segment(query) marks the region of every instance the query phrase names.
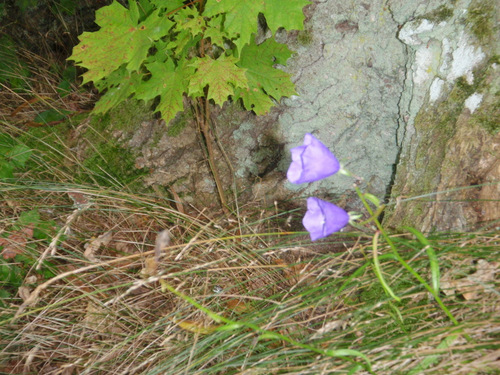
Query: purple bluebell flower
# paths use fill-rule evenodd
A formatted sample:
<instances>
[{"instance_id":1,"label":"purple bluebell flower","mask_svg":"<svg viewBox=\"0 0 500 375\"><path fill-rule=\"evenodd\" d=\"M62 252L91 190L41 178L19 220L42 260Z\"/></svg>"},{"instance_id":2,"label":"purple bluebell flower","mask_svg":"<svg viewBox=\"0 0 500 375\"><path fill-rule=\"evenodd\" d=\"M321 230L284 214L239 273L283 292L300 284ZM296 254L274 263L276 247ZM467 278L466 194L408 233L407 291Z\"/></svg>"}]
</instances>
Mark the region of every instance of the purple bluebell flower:
<instances>
[{"instance_id":1,"label":"purple bluebell flower","mask_svg":"<svg viewBox=\"0 0 500 375\"><path fill-rule=\"evenodd\" d=\"M298 184L320 180L334 174L339 171L340 165L338 161L331 151L320 141L311 134L307 133L304 138L304 144L300 146L291 149L292 160L286 176L291 183Z\"/></svg>"},{"instance_id":2,"label":"purple bluebell flower","mask_svg":"<svg viewBox=\"0 0 500 375\"><path fill-rule=\"evenodd\" d=\"M307 211L302 221L304 226L310 234L311 240L314 241L326 237L335 232L337 232L348 224L349 220L349 214L341 208L329 202L327 202L315 197L309 197L307 200Z\"/></svg>"}]
</instances>

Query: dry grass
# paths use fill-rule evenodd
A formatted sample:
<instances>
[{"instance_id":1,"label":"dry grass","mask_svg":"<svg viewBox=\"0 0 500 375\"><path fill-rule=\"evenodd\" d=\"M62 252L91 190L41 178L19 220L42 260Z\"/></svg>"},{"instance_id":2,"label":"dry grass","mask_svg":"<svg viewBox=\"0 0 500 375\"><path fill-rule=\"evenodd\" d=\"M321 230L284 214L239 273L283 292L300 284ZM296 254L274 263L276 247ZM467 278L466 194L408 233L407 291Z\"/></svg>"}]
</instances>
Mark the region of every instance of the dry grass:
<instances>
[{"instance_id":1,"label":"dry grass","mask_svg":"<svg viewBox=\"0 0 500 375\"><path fill-rule=\"evenodd\" d=\"M48 150L32 155L36 168L19 172L15 181L0 182L0 237L15 242L15 258L4 259L7 245L3 245L0 269L2 287L0 317L0 373L13 374L314 374L369 373L361 357L341 355L337 350L354 349L368 357L374 374L485 374L497 371L500 354L499 282L498 275L500 236L496 233L441 234L427 238L438 256L442 279L442 298L460 324L454 326L427 292L390 255L388 247L380 242L378 252L385 279L402 302L388 298L373 272L371 239L366 234L350 233L313 245L303 233L290 233L287 219L301 214L278 207L265 208L248 205L231 218L193 209L179 212L175 203L165 198L135 193L126 187L111 189L94 184L76 183L74 171L85 169L62 139L59 146L39 138L40 149ZM73 110L88 99L83 95L63 101L53 88L58 80L43 68L24 94L5 89L0 94L2 131L25 136L35 115L48 108ZM403 256L426 280L430 279L429 261L423 245L408 235L391 236ZM157 232L168 228L172 238L158 263L153 256ZM239 324L228 327L227 323L213 321L215 315ZM27 223L23 214L37 212ZM16 273L5 278L6 269ZM81 202L77 207L69 196ZM165 283L177 292L167 291Z\"/></svg>"},{"instance_id":2,"label":"dry grass","mask_svg":"<svg viewBox=\"0 0 500 375\"><path fill-rule=\"evenodd\" d=\"M258 212L239 219L241 227L227 221L209 219L204 213L189 217L169 208L169 202L115 192L58 185L23 186L1 185L4 202L1 220L7 231L20 212L30 207L39 207L44 222L52 220L61 228L75 209L67 195L67 190L78 191L88 197L90 206L81 210L45 267L52 269L53 279L45 278L33 268L25 274L23 285L31 290L49 280L49 284L42 288L36 302L19 311L24 302L18 293L1 313L1 372L15 374L263 374L281 373L320 374L342 373L356 368L363 373L362 361L320 355L279 340L265 339L251 329L215 330L220 325L182 298L162 289L159 277L209 310L237 322L247 322L322 350L349 348L358 350L369 357L375 373L486 373L498 364L499 303L497 278L472 281L478 294L472 299L464 299L464 290L452 283L445 301L461 325L454 327L419 285L394 261L382 258L387 249L379 249L384 275L403 302L397 303L386 297L371 269L370 241L353 237L312 246L308 241L282 231L280 216L261 220ZM483 259L497 271L499 236L490 232L430 238L439 255L442 275L457 281L475 273L478 259ZM419 244L405 236L393 237L405 257L427 278L428 262ZM172 241L158 265L151 263L156 233L166 227L172 233ZM50 242L31 239L30 257L39 258ZM95 239L107 232L111 233L106 244L96 249L90 258L88 249ZM343 246L348 249L342 252L328 252ZM258 235L269 231L273 227L272 235Z\"/></svg>"},{"instance_id":3,"label":"dry grass","mask_svg":"<svg viewBox=\"0 0 500 375\"><path fill-rule=\"evenodd\" d=\"M11 64L8 71L0 71L0 73L4 79L12 78L17 80L17 87L13 88L7 83L0 82L0 120L3 126L15 127L17 129L27 130L31 128L56 124L61 122L60 120L36 121L39 114L48 111L58 114L71 116L88 110L94 94L79 89L76 84L66 77L65 85L60 84L65 80L61 75L64 69L58 61L49 60L23 49L15 51L0 51L0 61L7 65ZM71 75L69 69L65 74Z\"/></svg>"}]
</instances>

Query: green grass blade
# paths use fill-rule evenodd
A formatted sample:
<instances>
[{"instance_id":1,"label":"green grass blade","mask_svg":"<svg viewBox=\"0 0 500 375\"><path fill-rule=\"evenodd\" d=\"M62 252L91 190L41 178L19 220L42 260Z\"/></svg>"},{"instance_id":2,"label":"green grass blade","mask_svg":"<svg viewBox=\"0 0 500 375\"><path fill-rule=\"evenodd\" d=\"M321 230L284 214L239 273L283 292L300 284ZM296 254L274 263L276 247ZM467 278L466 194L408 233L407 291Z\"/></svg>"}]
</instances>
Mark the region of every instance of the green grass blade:
<instances>
[{"instance_id":1,"label":"green grass blade","mask_svg":"<svg viewBox=\"0 0 500 375\"><path fill-rule=\"evenodd\" d=\"M417 237L417 238L425 247L426 252L429 258L431 273L431 283L433 288L436 293L439 293L440 287L440 271L439 262L436 254L430 243L424 235L419 231L414 228L408 227L404 228L413 234Z\"/></svg>"},{"instance_id":2,"label":"green grass blade","mask_svg":"<svg viewBox=\"0 0 500 375\"><path fill-rule=\"evenodd\" d=\"M389 296L393 298L397 301L400 302L401 300L392 290L385 280L383 276L380 264L378 258L378 254L377 250L378 242L379 232L376 232L373 238L373 255L374 271L381 284L385 291Z\"/></svg>"}]
</instances>

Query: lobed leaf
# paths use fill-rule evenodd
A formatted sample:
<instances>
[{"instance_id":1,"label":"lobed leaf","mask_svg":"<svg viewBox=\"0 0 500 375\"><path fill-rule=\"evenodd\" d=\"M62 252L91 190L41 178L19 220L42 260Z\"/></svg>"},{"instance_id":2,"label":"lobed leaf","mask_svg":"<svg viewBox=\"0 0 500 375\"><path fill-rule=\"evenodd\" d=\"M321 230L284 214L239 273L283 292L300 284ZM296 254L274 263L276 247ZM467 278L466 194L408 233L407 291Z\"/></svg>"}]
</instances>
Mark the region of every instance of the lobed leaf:
<instances>
[{"instance_id":1,"label":"lobed leaf","mask_svg":"<svg viewBox=\"0 0 500 375\"><path fill-rule=\"evenodd\" d=\"M248 89L244 90L237 90L236 94L236 98L241 97L245 106L248 110L252 110L258 115L266 113L274 104L269 97L279 101L283 96L290 96L296 94L294 84L291 82L289 74L274 67L276 63L285 64L288 59L292 54L286 45L277 43L274 39L270 38L258 46L254 41L246 46L241 52L240 60L237 64L238 66L246 69L246 75L248 79Z\"/></svg>"},{"instance_id":2,"label":"lobed leaf","mask_svg":"<svg viewBox=\"0 0 500 375\"><path fill-rule=\"evenodd\" d=\"M160 95L160 102L156 108L156 110L161 112L162 117L167 124L178 112L183 110L183 95L186 90L188 79L194 72L193 68L185 65L175 66L171 60L167 60L165 63L155 62L146 65L147 69L151 72L151 78L136 88L136 99L150 100Z\"/></svg>"},{"instance_id":3,"label":"lobed leaf","mask_svg":"<svg viewBox=\"0 0 500 375\"><path fill-rule=\"evenodd\" d=\"M94 113L104 113L106 112L131 96L140 84L142 77L143 76L134 72L128 73L125 68L121 68L111 73L111 75L105 80L99 81L96 85L102 90L109 85L108 91L99 99L94 108Z\"/></svg>"},{"instance_id":4,"label":"lobed leaf","mask_svg":"<svg viewBox=\"0 0 500 375\"><path fill-rule=\"evenodd\" d=\"M143 22L138 24L138 19L134 19L135 12L128 10L115 1L111 5L101 8L96 13L96 23L102 28L96 32L85 32L80 37L80 43L74 47L71 59L77 64L90 70L83 75L83 84L92 81L98 81L109 75L126 62L126 69L130 72L138 70L145 59L153 42L166 34L173 24L168 18L159 16L159 10L153 13Z\"/></svg>"},{"instance_id":5,"label":"lobed leaf","mask_svg":"<svg viewBox=\"0 0 500 375\"><path fill-rule=\"evenodd\" d=\"M152 3L158 9L166 9L171 12L172 12L180 8L185 6L183 0L146 0ZM142 4L142 2L147 1L145 0L140 0Z\"/></svg>"},{"instance_id":6,"label":"lobed leaf","mask_svg":"<svg viewBox=\"0 0 500 375\"><path fill-rule=\"evenodd\" d=\"M257 23L258 15L264 11L264 1L242 0L237 1L231 0L207 0L205 7L204 16L211 17L221 14L225 14L224 27L228 34L232 35L233 42L237 47L240 51L245 44L249 43L253 34L257 32Z\"/></svg>"},{"instance_id":7,"label":"lobed leaf","mask_svg":"<svg viewBox=\"0 0 500 375\"><path fill-rule=\"evenodd\" d=\"M245 74L246 70L236 65L237 59L231 56L227 57L223 55L216 60L207 57L196 60L194 63L190 64L196 71L191 78L189 84L189 96L196 97L204 95L204 89L208 86L207 99L213 99L216 104L221 105L226 101L229 96L234 95L235 88L248 88L247 78Z\"/></svg>"},{"instance_id":8,"label":"lobed leaf","mask_svg":"<svg viewBox=\"0 0 500 375\"><path fill-rule=\"evenodd\" d=\"M307 0L289 0L285 3L281 0L262 0L258 1L252 0L207 0L205 7L204 15L210 17L220 14L225 14L225 18L224 27L228 34L232 34L236 39L232 40L240 52L246 44L251 42L252 34L257 33L258 29L258 25L257 21L259 13L264 14L268 26L273 33L282 27L288 30L294 29L299 30L303 29L304 16L302 9L311 2Z\"/></svg>"},{"instance_id":9,"label":"lobed leaf","mask_svg":"<svg viewBox=\"0 0 500 375\"><path fill-rule=\"evenodd\" d=\"M204 35L205 38L209 38L212 44L218 45L220 48L224 47L224 38L230 39L228 35L223 29L223 16L217 16L212 18L207 22L208 28L205 30Z\"/></svg>"},{"instance_id":10,"label":"lobed leaf","mask_svg":"<svg viewBox=\"0 0 500 375\"><path fill-rule=\"evenodd\" d=\"M177 29L182 30L189 31L190 35L197 36L198 34L202 34L206 27L206 23L205 18L201 16L195 8L191 8L187 7L182 9L175 13L174 18L176 25Z\"/></svg>"},{"instance_id":11,"label":"lobed leaf","mask_svg":"<svg viewBox=\"0 0 500 375\"><path fill-rule=\"evenodd\" d=\"M285 5L284 5L282 0L265 0L265 8L263 13L266 19L267 25L274 34L280 27L282 27L288 30L303 30L304 16L302 9L307 5L312 3L307 0L287 0ZM283 9L286 5L287 10Z\"/></svg>"},{"instance_id":12,"label":"lobed leaf","mask_svg":"<svg viewBox=\"0 0 500 375\"><path fill-rule=\"evenodd\" d=\"M105 112L135 94L137 99L149 100L159 96L160 100L156 110L161 112L163 119L168 123L183 107L183 96L186 92L192 97L206 97L221 106L231 95L237 99L241 97L246 108L258 114L266 113L281 97L296 94L288 73L275 68L275 64L285 64L291 53L287 46L270 39L257 46L252 38L257 31L259 14L264 14L271 31L275 32L279 27L301 29L304 18L302 8L310 2L306 0L291 0L286 3L286 12L281 0L207 0L202 15L195 6L185 5L182 0L129 0L129 10L116 1L96 11L96 22L101 28L96 32L85 32L80 37L80 42L73 50L73 54L69 59L88 70L83 76L83 84L92 81L101 92L107 90L95 106L94 112ZM230 52L233 56L219 55L223 49L230 49L237 48ZM200 44L204 39L206 48L201 52ZM214 45L221 48L210 48Z\"/></svg>"}]
</instances>

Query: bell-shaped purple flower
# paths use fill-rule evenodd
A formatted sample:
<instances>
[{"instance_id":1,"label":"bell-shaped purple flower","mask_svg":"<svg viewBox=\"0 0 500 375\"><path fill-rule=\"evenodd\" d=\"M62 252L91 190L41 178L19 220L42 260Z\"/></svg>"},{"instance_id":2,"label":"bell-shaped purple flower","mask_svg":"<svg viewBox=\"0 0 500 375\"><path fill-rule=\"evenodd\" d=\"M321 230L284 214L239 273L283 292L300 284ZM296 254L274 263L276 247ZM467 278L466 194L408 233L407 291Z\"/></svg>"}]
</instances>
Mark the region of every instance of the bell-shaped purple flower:
<instances>
[{"instance_id":1,"label":"bell-shaped purple flower","mask_svg":"<svg viewBox=\"0 0 500 375\"><path fill-rule=\"evenodd\" d=\"M310 234L311 240L314 241L326 237L335 232L337 232L348 224L349 220L349 214L341 208L329 202L327 202L315 197L309 197L307 200L307 211L303 219L303 224L304 226Z\"/></svg>"},{"instance_id":2,"label":"bell-shaped purple flower","mask_svg":"<svg viewBox=\"0 0 500 375\"><path fill-rule=\"evenodd\" d=\"M331 151L320 141L311 134L307 133L304 138L304 144L300 146L291 149L292 160L286 176L291 183L298 184L320 180L336 173L340 169L340 165L338 161Z\"/></svg>"}]
</instances>

